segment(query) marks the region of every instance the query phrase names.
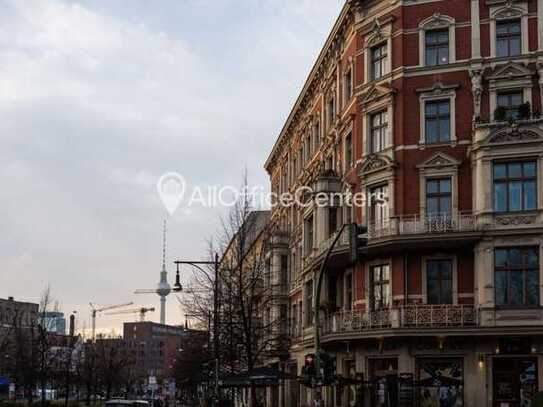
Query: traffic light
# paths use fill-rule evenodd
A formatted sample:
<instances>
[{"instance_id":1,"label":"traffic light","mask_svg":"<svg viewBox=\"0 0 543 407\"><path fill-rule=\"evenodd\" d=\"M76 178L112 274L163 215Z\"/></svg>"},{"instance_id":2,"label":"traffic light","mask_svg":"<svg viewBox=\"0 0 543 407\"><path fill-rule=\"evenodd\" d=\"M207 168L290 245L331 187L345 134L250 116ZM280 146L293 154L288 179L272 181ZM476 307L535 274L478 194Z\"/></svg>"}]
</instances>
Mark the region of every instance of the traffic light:
<instances>
[{"instance_id":1,"label":"traffic light","mask_svg":"<svg viewBox=\"0 0 543 407\"><path fill-rule=\"evenodd\" d=\"M333 357L328 354L324 352L320 352L320 366L322 374L321 378L324 385L332 385L335 380L335 370Z\"/></svg>"},{"instance_id":2,"label":"traffic light","mask_svg":"<svg viewBox=\"0 0 543 407\"><path fill-rule=\"evenodd\" d=\"M358 261L360 257L360 250L367 245L367 227L354 223L349 224L350 240L350 260L354 263Z\"/></svg>"},{"instance_id":3,"label":"traffic light","mask_svg":"<svg viewBox=\"0 0 543 407\"><path fill-rule=\"evenodd\" d=\"M315 354L307 354L304 361L304 365L301 372L300 383L308 387L312 387L316 376L315 358Z\"/></svg>"}]
</instances>

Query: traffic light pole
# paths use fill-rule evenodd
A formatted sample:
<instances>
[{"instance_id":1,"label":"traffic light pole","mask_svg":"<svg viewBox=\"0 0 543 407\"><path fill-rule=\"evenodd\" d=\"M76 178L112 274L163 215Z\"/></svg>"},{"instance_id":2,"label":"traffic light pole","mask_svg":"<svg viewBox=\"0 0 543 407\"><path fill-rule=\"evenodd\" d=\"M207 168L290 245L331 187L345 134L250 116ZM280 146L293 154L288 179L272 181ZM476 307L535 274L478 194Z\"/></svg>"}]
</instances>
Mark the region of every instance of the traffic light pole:
<instances>
[{"instance_id":1,"label":"traffic light pole","mask_svg":"<svg viewBox=\"0 0 543 407\"><path fill-rule=\"evenodd\" d=\"M321 374L321 366L320 349L321 345L320 340L320 296L322 283L330 255L343 232L348 225L349 224L343 224L329 247L318 271L315 272L313 281L317 281L316 286L314 283L314 294L313 296L314 300L313 304L315 323L314 341L315 353L316 386L315 402L320 402L322 399L322 386L323 378Z\"/></svg>"}]
</instances>

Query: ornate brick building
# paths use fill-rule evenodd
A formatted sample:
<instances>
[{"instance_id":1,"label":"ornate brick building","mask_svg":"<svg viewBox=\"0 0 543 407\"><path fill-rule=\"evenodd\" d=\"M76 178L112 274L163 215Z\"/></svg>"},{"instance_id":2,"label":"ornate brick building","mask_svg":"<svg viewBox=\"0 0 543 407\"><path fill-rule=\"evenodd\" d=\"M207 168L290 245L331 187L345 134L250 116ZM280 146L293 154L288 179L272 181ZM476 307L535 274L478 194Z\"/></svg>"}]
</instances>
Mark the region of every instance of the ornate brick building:
<instances>
[{"instance_id":1,"label":"ornate brick building","mask_svg":"<svg viewBox=\"0 0 543 407\"><path fill-rule=\"evenodd\" d=\"M344 223L356 222L368 226L368 244L359 262L349 262L347 236L342 236L332 254L322 294L322 340L325 350L334 357L338 375L365 380L363 386L353 380L344 385L325 388L326 406L371 405L528 406L531 395L543 386L542 242L543 238L543 131L541 113L543 89L543 0L355 0L346 2L266 162L274 193L281 193L309 186L313 192L363 192L368 198L366 205L341 205L333 200L324 207L309 198L305 206L274 206L270 220L278 240L277 254L289 256L288 284L291 343L288 369L299 374L306 354L312 353L315 321L311 305L315 295L313 279L329 243ZM282 391L287 406L306 405L312 390L290 381ZM386 205L373 198L379 194L386 197Z\"/></svg>"}]
</instances>

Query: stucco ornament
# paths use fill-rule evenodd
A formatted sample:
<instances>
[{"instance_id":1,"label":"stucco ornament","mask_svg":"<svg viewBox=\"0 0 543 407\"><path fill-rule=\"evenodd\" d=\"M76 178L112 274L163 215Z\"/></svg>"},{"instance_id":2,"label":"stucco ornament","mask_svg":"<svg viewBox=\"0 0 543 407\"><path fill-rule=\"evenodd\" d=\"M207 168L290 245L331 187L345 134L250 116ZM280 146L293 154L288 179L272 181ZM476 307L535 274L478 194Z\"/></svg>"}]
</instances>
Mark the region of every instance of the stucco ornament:
<instances>
[{"instance_id":1,"label":"stucco ornament","mask_svg":"<svg viewBox=\"0 0 543 407\"><path fill-rule=\"evenodd\" d=\"M543 61L539 61L537 65L537 70L539 78L539 83L541 95L541 100L543 100Z\"/></svg>"},{"instance_id":2,"label":"stucco ornament","mask_svg":"<svg viewBox=\"0 0 543 407\"><path fill-rule=\"evenodd\" d=\"M471 80L474 109L473 119L476 120L480 118L481 112L481 98L483 90L483 76L481 70L471 70L470 73Z\"/></svg>"}]
</instances>

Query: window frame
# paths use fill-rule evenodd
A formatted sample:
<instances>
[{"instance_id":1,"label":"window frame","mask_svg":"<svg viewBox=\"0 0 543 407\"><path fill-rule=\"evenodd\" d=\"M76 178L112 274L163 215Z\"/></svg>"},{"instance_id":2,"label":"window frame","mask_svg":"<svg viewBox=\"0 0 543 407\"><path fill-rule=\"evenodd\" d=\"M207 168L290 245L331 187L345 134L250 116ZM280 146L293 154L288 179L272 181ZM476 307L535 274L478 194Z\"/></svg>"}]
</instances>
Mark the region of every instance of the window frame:
<instances>
[{"instance_id":1,"label":"window frame","mask_svg":"<svg viewBox=\"0 0 543 407\"><path fill-rule=\"evenodd\" d=\"M449 98L445 98L443 99L438 99L426 101L424 104L424 110L423 114L424 118L424 124L425 144L444 144L452 142L452 133L451 129L452 125L451 113L451 102ZM436 113L430 116L432 120L437 122L438 133L437 134L437 139L433 141L428 141L428 136L427 125L429 120L429 116L427 110L429 105L436 105L437 107ZM448 121L448 139L443 141L442 137L441 127L440 123L445 120L445 116ZM448 106L448 112L446 116L440 113L440 107L446 103Z\"/></svg>"},{"instance_id":2,"label":"window frame","mask_svg":"<svg viewBox=\"0 0 543 407\"><path fill-rule=\"evenodd\" d=\"M521 246L502 246L494 248L493 257L493 264L494 294L494 303L497 308L539 308L541 303L540 285L541 279L541 248L537 245L525 245ZM510 251L513 250L520 250L523 261L521 268L503 267L498 268L496 264L496 255L497 251ZM512 304L510 299L511 293L511 273L515 271L521 272L523 277L523 304ZM537 271L537 300L535 304L527 304L527 281L526 274L531 271ZM505 272L507 275L506 279L507 285L506 289L507 293L507 303L502 304L498 304L497 279L497 272ZM524 261L529 250L534 250L537 255L537 266L531 267L527 264Z\"/></svg>"},{"instance_id":3,"label":"window frame","mask_svg":"<svg viewBox=\"0 0 543 407\"><path fill-rule=\"evenodd\" d=\"M383 109L369 114L369 139L370 153L374 154L382 151L389 147L390 144L388 139L389 129L389 114L388 109ZM375 141L374 136L378 131L379 135L380 148L378 150L375 145ZM374 125L374 119L378 117L380 118L378 125ZM382 120L384 116L385 120Z\"/></svg>"},{"instance_id":4,"label":"window frame","mask_svg":"<svg viewBox=\"0 0 543 407\"><path fill-rule=\"evenodd\" d=\"M432 305L452 305L454 300L453 301L454 293L454 262L452 258L429 258L425 260L426 262L426 281L424 282L426 285L426 303ZM434 281L429 278L430 263L448 263L450 267L450 302L443 302L443 281L445 281L442 277L443 271L440 266L439 271L440 278L438 280L440 284L439 287L439 302L431 302L430 297L429 282Z\"/></svg>"},{"instance_id":5,"label":"window frame","mask_svg":"<svg viewBox=\"0 0 543 407\"><path fill-rule=\"evenodd\" d=\"M431 177L427 178L424 186L425 188L425 206L426 210L425 215L426 218L434 216L440 216L447 215L451 218L453 211L453 181L452 176L444 176L440 177ZM449 201L449 210L447 214L440 210L440 211L436 213L430 213L428 209L429 207L428 200L432 198L437 198L439 203L439 209L441 209L441 199L448 197ZM439 191L434 193L434 192L428 192L429 184L433 182L437 182ZM441 182L446 180L449 182L449 192L441 192Z\"/></svg>"},{"instance_id":6,"label":"window frame","mask_svg":"<svg viewBox=\"0 0 543 407\"><path fill-rule=\"evenodd\" d=\"M450 31L450 27L441 27L439 28L434 28L425 30L424 39L424 66L430 66L434 67L439 66L446 65L450 64L451 56ZM438 40L436 43L430 44L428 43L428 39L430 35L439 35L443 33L446 33L447 37L446 43ZM447 55L447 61L442 63L441 64L439 56L441 50L446 49ZM429 50L435 50L437 51L435 56L436 60L430 63L428 62L429 58L428 54Z\"/></svg>"},{"instance_id":7,"label":"window frame","mask_svg":"<svg viewBox=\"0 0 543 407\"><path fill-rule=\"evenodd\" d=\"M508 89L506 90L496 90L496 108L503 107L506 111L506 120L518 120L519 107L524 103L524 89ZM518 105L514 105L510 104L506 105L500 105L499 100L500 102L500 97L507 97L509 102L513 96L520 96L521 101Z\"/></svg>"},{"instance_id":8,"label":"window frame","mask_svg":"<svg viewBox=\"0 0 543 407\"><path fill-rule=\"evenodd\" d=\"M427 283L428 279L427 266L429 261L451 261L452 281L452 301L451 305L457 305L459 297L458 288L458 263L457 256L453 254L442 252L440 252L433 255L425 256L421 257L422 273L422 284L421 282L422 288L422 300L424 304L428 304L428 288Z\"/></svg>"},{"instance_id":9,"label":"window frame","mask_svg":"<svg viewBox=\"0 0 543 407\"><path fill-rule=\"evenodd\" d=\"M376 81L386 76L389 72L388 65L389 67L388 57L389 59L389 49L388 44L386 41L371 46L369 49L369 55L370 81ZM379 76L377 76L376 71L376 64L378 64L380 72ZM375 54L377 50L381 51L379 55L375 58Z\"/></svg>"},{"instance_id":10,"label":"window frame","mask_svg":"<svg viewBox=\"0 0 543 407\"><path fill-rule=\"evenodd\" d=\"M370 289L369 304L369 309L373 311L391 309L393 300L392 295L392 274L391 266L390 262L383 262L369 265L369 285ZM383 306L383 301L378 308L376 307L375 292L376 284L380 289L380 297L383 298L383 289L386 285L388 287L388 291L386 294L387 303ZM374 272L376 269L380 269L380 278L376 281ZM383 279L383 271L385 267L388 269L388 279Z\"/></svg>"},{"instance_id":11,"label":"window frame","mask_svg":"<svg viewBox=\"0 0 543 407\"><path fill-rule=\"evenodd\" d=\"M492 184L492 209L495 214L513 214L534 212L538 210L539 200L539 194L538 185L539 187L538 172L539 168L538 163L538 159L528 159L512 160L505 161L499 160L493 161L491 166ZM521 182L521 210L510 210L509 182ZM524 197L525 193L525 182L531 182L531 181L535 182L535 201L533 209L523 209L525 205ZM506 210L500 211L496 209L496 183L506 184ZM502 182L501 179L496 180L495 173L495 167L498 165L506 165L506 176ZM509 177L509 166L514 164L521 164L521 177ZM535 165L535 176L524 176L524 164L531 163Z\"/></svg>"},{"instance_id":12,"label":"window frame","mask_svg":"<svg viewBox=\"0 0 543 407\"><path fill-rule=\"evenodd\" d=\"M522 23L522 17L516 17L509 19L501 19L495 22L495 36L494 40L495 44L495 56L502 58L508 58L518 56L523 54L523 46ZM517 33L511 33L509 29L507 33L499 33L499 25L506 25L509 27L514 23L518 24L519 32ZM515 54L511 54L511 40L518 37L520 48L519 53ZM504 39L507 41L507 55L499 55L499 51L498 42Z\"/></svg>"},{"instance_id":13,"label":"window frame","mask_svg":"<svg viewBox=\"0 0 543 407\"><path fill-rule=\"evenodd\" d=\"M456 23L455 19L449 16L440 14L434 14L419 23L419 66L433 68L455 63L456 61ZM430 65L426 65L426 32L437 31L440 30L448 30L448 64Z\"/></svg>"}]
</instances>

